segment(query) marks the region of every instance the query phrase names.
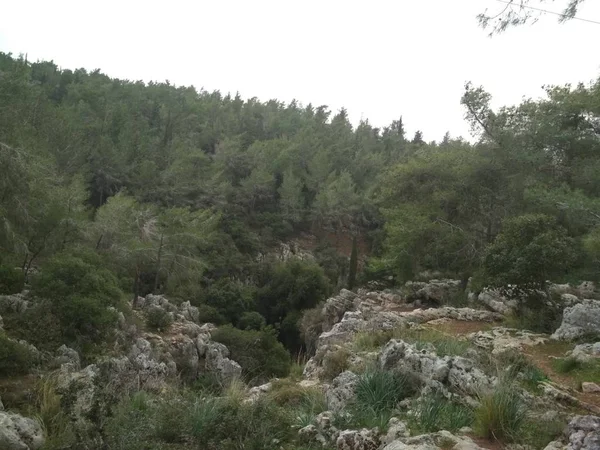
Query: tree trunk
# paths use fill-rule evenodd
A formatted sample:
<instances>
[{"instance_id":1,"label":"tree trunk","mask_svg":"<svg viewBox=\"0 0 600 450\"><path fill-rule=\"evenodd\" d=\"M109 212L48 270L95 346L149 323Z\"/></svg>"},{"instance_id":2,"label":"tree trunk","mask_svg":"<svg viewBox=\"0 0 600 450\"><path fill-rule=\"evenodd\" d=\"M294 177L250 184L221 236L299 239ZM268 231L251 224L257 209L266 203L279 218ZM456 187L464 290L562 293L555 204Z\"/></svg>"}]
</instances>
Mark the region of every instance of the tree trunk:
<instances>
[{"instance_id":1,"label":"tree trunk","mask_svg":"<svg viewBox=\"0 0 600 450\"><path fill-rule=\"evenodd\" d=\"M156 293L158 287L160 270L161 268L161 261L163 245L164 234L162 233L161 232L160 242L158 252L157 260L157 264L154 283L153 289L153 293Z\"/></svg>"}]
</instances>

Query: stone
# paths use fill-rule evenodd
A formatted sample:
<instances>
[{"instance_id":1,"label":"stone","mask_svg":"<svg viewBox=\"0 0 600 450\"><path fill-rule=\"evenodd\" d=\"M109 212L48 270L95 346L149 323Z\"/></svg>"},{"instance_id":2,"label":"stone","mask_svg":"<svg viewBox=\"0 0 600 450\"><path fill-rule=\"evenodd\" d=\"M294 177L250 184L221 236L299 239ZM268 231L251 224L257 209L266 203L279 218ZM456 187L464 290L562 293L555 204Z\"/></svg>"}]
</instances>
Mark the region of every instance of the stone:
<instances>
[{"instance_id":1,"label":"stone","mask_svg":"<svg viewBox=\"0 0 600 450\"><path fill-rule=\"evenodd\" d=\"M18 294L6 295L0 295L0 313L21 313L28 309L30 303L26 299L27 291Z\"/></svg>"},{"instance_id":2,"label":"stone","mask_svg":"<svg viewBox=\"0 0 600 450\"><path fill-rule=\"evenodd\" d=\"M406 424L406 423L395 417L392 417L388 423L388 431L386 435L382 439L382 444L386 445L395 441L401 438L405 438L410 436L410 431Z\"/></svg>"},{"instance_id":3,"label":"stone","mask_svg":"<svg viewBox=\"0 0 600 450\"><path fill-rule=\"evenodd\" d=\"M343 410L350 401L351 401L355 394L355 388L358 382L359 377L351 371L344 371L334 379L331 386L326 391L327 404L329 409L335 412Z\"/></svg>"},{"instance_id":4,"label":"stone","mask_svg":"<svg viewBox=\"0 0 600 450\"><path fill-rule=\"evenodd\" d=\"M0 449L5 450L36 450L41 448L45 442L43 431L40 423L36 420L12 413L4 411L0 411Z\"/></svg>"},{"instance_id":5,"label":"stone","mask_svg":"<svg viewBox=\"0 0 600 450\"><path fill-rule=\"evenodd\" d=\"M58 367L62 366L64 364L70 364L74 370L80 370L80 359L79 355L77 351L64 345L60 346L56 353L57 355L54 360L54 364Z\"/></svg>"},{"instance_id":6,"label":"stone","mask_svg":"<svg viewBox=\"0 0 600 450\"><path fill-rule=\"evenodd\" d=\"M439 280L434 279L427 282L416 282L410 281L405 284L405 287L408 292L407 301L412 301L419 300L423 302L440 305L448 302L461 293L462 284L460 280L443 279Z\"/></svg>"},{"instance_id":7,"label":"stone","mask_svg":"<svg viewBox=\"0 0 600 450\"><path fill-rule=\"evenodd\" d=\"M575 347L572 351L567 353L567 357L568 356L572 357L581 362L588 362L596 358L600 358L600 342L597 342L592 344L593 343L580 344Z\"/></svg>"},{"instance_id":8,"label":"stone","mask_svg":"<svg viewBox=\"0 0 600 450\"><path fill-rule=\"evenodd\" d=\"M600 417L588 415L586 416L575 416L570 422L567 429L568 439L568 450L596 450L600 449Z\"/></svg>"},{"instance_id":9,"label":"stone","mask_svg":"<svg viewBox=\"0 0 600 450\"><path fill-rule=\"evenodd\" d=\"M336 446L337 450L376 450L379 448L380 444L379 438L376 430L360 429L362 430L347 430L340 432L340 433L336 440Z\"/></svg>"},{"instance_id":10,"label":"stone","mask_svg":"<svg viewBox=\"0 0 600 450\"><path fill-rule=\"evenodd\" d=\"M571 307L567 307L563 312L563 319L561 325L552 336L553 339L562 340L573 340L588 334L598 333L600 329L600 300L583 300L582 302Z\"/></svg>"},{"instance_id":11,"label":"stone","mask_svg":"<svg viewBox=\"0 0 600 450\"><path fill-rule=\"evenodd\" d=\"M521 351L524 346L534 346L548 342L548 336L546 335L532 333L524 330L520 330L502 327L496 327L491 330L470 333L467 338L479 347L491 351L493 355L498 355L508 351Z\"/></svg>"},{"instance_id":12,"label":"stone","mask_svg":"<svg viewBox=\"0 0 600 450\"><path fill-rule=\"evenodd\" d=\"M517 301L513 299L509 299L504 296L497 290L488 289L484 289L477 297L477 301L484 304L493 311L497 312L504 315L508 315L514 312L518 305Z\"/></svg>"},{"instance_id":13,"label":"stone","mask_svg":"<svg viewBox=\"0 0 600 450\"><path fill-rule=\"evenodd\" d=\"M221 383L226 384L241 376L242 370L241 366L236 362L228 358L229 354L229 351L226 346L220 343L212 342L208 344L205 355L205 367L207 371L215 373L221 382Z\"/></svg>"},{"instance_id":14,"label":"stone","mask_svg":"<svg viewBox=\"0 0 600 450\"><path fill-rule=\"evenodd\" d=\"M600 387L598 384L591 382L583 382L581 386L583 394L584 393L600 393Z\"/></svg>"},{"instance_id":15,"label":"stone","mask_svg":"<svg viewBox=\"0 0 600 450\"><path fill-rule=\"evenodd\" d=\"M189 301L186 301L181 304L179 309L184 318L188 321L198 323L200 315L199 310L197 307L191 305Z\"/></svg>"}]
</instances>

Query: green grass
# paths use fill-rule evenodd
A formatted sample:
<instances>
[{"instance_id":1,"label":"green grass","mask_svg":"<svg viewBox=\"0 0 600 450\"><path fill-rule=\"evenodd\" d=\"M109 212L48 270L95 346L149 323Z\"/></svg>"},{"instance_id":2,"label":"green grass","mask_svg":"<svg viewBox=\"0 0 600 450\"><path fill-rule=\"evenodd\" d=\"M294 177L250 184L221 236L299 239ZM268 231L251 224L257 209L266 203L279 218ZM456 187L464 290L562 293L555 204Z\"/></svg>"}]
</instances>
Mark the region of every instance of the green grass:
<instances>
[{"instance_id":1,"label":"green grass","mask_svg":"<svg viewBox=\"0 0 600 450\"><path fill-rule=\"evenodd\" d=\"M348 369L350 365L348 360L351 352L344 348L340 348L326 354L323 361L323 365L322 378L331 381L341 373Z\"/></svg>"},{"instance_id":2,"label":"green grass","mask_svg":"<svg viewBox=\"0 0 600 450\"><path fill-rule=\"evenodd\" d=\"M450 356L463 356L471 346L469 342L454 337L437 330L429 328L397 328L399 329L380 331L370 331L358 333L353 342L354 349L358 351L373 351L378 349L385 345L391 339L398 339L414 345L420 349L424 348L428 344L432 344L436 351L439 357Z\"/></svg>"},{"instance_id":3,"label":"green grass","mask_svg":"<svg viewBox=\"0 0 600 450\"><path fill-rule=\"evenodd\" d=\"M357 406L362 409L370 409L378 413L384 411L388 411L394 408L398 402L410 396L414 391L414 387L406 376L393 373L394 372L376 370L378 371L369 371L359 376L355 391L355 401Z\"/></svg>"},{"instance_id":4,"label":"green grass","mask_svg":"<svg viewBox=\"0 0 600 450\"><path fill-rule=\"evenodd\" d=\"M472 409L458 403L452 401L446 398L440 393L432 393L421 398L416 411L418 413L412 418L413 423L411 428L416 429L424 433L446 430L452 432L473 424L474 417L474 413Z\"/></svg>"},{"instance_id":5,"label":"green grass","mask_svg":"<svg viewBox=\"0 0 600 450\"><path fill-rule=\"evenodd\" d=\"M515 386L505 383L497 385L493 392L484 394L480 398L480 405L475 412L475 430L482 437L503 442L512 442L517 441L525 421L526 413L526 408Z\"/></svg>"},{"instance_id":6,"label":"green grass","mask_svg":"<svg viewBox=\"0 0 600 450\"><path fill-rule=\"evenodd\" d=\"M552 362L553 369L560 373L568 375L574 379L575 381L580 383L585 382L591 382L600 383L600 361L595 360L587 362L580 361L571 357L556 359Z\"/></svg>"}]
</instances>

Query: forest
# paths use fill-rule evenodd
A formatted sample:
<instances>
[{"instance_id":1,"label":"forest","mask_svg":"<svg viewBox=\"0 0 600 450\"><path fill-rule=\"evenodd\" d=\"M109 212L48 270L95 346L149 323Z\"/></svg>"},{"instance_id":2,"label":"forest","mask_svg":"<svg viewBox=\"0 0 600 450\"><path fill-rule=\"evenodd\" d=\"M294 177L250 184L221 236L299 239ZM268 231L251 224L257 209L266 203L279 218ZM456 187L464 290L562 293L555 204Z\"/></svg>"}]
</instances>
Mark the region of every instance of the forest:
<instances>
[{"instance_id":1,"label":"forest","mask_svg":"<svg viewBox=\"0 0 600 450\"><path fill-rule=\"evenodd\" d=\"M366 119L354 128L344 109L333 114L327 107L251 99L163 83L146 83L115 79L98 71L60 69L51 61L34 62L2 52L0 56L0 259L0 291L7 294L21 291L25 282L46 299L35 314L48 325L33 343L49 348L66 340L85 353L104 339L103 331L114 318L104 307L134 304L139 295L158 294L199 307L204 321L274 333L293 354L303 350L298 323L303 311L314 307L339 288L372 282L399 285L427 271L483 285L542 287L547 280L595 280L600 272L600 83L547 87L546 97L493 111L485 89L467 84L461 102L474 136L473 142L447 134L439 141L426 142L421 132L406 137L401 117L385 128L374 128ZM307 233L319 236L313 258L277 258L278 245ZM354 241L353 255L338 251L333 235ZM79 283L80 295L69 294L70 283Z\"/></svg>"}]
</instances>

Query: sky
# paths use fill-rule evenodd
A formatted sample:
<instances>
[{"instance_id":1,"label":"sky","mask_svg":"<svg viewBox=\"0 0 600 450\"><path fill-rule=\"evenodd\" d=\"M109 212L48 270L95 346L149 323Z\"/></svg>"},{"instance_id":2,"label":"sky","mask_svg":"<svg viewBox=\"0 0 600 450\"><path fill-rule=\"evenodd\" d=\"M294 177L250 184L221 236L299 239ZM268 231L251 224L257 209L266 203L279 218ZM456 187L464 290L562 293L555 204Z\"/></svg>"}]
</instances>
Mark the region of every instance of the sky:
<instances>
[{"instance_id":1,"label":"sky","mask_svg":"<svg viewBox=\"0 0 600 450\"><path fill-rule=\"evenodd\" d=\"M600 76L600 62L596 45L600 40L600 26L575 20L559 26L555 16L544 16L536 25L510 29L504 34L491 38L478 25L475 15L486 10L493 14L505 7L496 0L293 0L197 0L193 1L113 0L93 1L41 0L0 0L3 19L0 28L0 51L27 54L29 60L52 60L62 68L100 69L110 76L128 80L163 81L241 95L245 98L276 99L287 102L296 99L304 104L328 105L334 112L345 106L354 125L366 118L373 126L384 127L402 115L408 134L422 129L426 140L440 140L447 130L454 137L470 137L460 100L466 81L482 86L492 94L494 107L519 103L524 98L543 96L542 85L589 82ZM586 0L577 16L600 21L600 1ZM567 0L543 3L546 9L561 11Z\"/></svg>"}]
</instances>

